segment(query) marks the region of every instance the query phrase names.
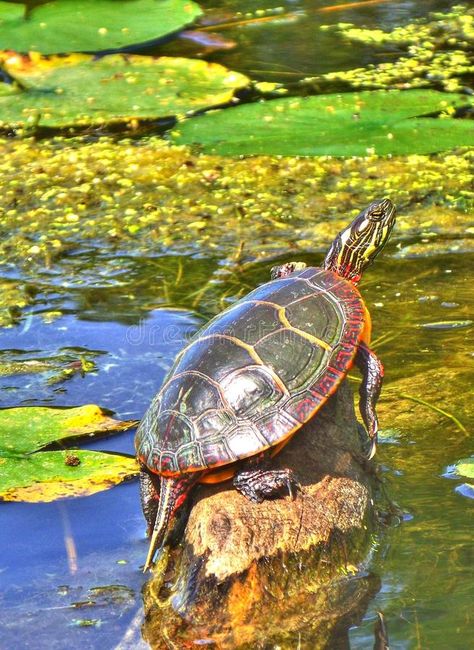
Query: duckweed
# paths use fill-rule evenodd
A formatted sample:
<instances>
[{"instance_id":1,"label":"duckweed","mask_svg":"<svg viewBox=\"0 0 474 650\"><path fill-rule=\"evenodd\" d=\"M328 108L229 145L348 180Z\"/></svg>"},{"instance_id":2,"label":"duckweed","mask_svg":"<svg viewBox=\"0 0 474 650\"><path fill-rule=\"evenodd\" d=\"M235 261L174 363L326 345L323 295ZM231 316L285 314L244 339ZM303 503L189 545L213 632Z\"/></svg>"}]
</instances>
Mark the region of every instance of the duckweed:
<instances>
[{"instance_id":1,"label":"duckweed","mask_svg":"<svg viewBox=\"0 0 474 650\"><path fill-rule=\"evenodd\" d=\"M453 7L451 12L430 14L429 19L421 19L403 27L398 27L389 32L377 29L360 29L351 24L340 24L332 26L323 26L324 29L336 29L344 40L383 47L391 46L401 53L397 61L344 71L331 72L321 77L332 82L341 81L347 83L354 88L374 89L381 88L399 88L432 87L434 83L450 92L460 91L464 88L465 77L474 72L473 48L474 38L474 9L460 5ZM313 83L315 79L306 79L303 83Z\"/></svg>"},{"instance_id":2,"label":"duckweed","mask_svg":"<svg viewBox=\"0 0 474 650\"><path fill-rule=\"evenodd\" d=\"M215 251L231 257L237 248L243 248L245 259L255 259L296 250L323 250L333 236L333 231L372 199L388 194L398 206L403 217L397 230L399 239L420 233L422 223L431 222L434 233L464 236L468 210L473 207L472 174L473 151L432 156L415 155L402 158L380 159L375 156L348 159L259 157L236 159L191 154L187 147L170 146L158 138L115 142L107 137L91 143L87 138L66 139L57 138L39 143L32 139L0 141L4 153L0 165L3 191L0 197L0 219L3 226L0 241L0 264L18 265L24 269L51 267L71 250L84 245L128 250L135 254L166 252L171 245L175 251L209 253ZM29 301L24 289L12 287L8 303L22 307Z\"/></svg>"}]
</instances>

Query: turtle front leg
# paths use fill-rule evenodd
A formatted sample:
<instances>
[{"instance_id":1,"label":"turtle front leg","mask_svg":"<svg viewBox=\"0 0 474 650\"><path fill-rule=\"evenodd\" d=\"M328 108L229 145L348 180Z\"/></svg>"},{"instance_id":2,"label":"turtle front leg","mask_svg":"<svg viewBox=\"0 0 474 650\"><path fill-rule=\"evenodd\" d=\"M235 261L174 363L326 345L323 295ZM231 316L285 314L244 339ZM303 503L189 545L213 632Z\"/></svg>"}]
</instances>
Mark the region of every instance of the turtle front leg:
<instances>
[{"instance_id":1,"label":"turtle front leg","mask_svg":"<svg viewBox=\"0 0 474 650\"><path fill-rule=\"evenodd\" d=\"M238 471L234 477L233 482L234 487L253 503L260 503L269 498L281 495L282 490L287 490L292 499L299 488L299 484L290 468L283 469L267 468L267 464L259 457L247 460L242 469Z\"/></svg>"},{"instance_id":2,"label":"turtle front leg","mask_svg":"<svg viewBox=\"0 0 474 650\"><path fill-rule=\"evenodd\" d=\"M174 526L177 512L182 506L188 495L191 489L199 480L203 476L204 472L191 472L172 477L158 476L159 484L159 500L151 530L150 541L149 548L143 571L146 572L150 567L157 551L162 548Z\"/></svg>"},{"instance_id":3,"label":"turtle front leg","mask_svg":"<svg viewBox=\"0 0 474 650\"><path fill-rule=\"evenodd\" d=\"M150 536L153 530L157 514L160 495L160 480L159 476L154 476L148 471L144 465L140 464L139 484L140 486L140 500L142 509L147 525L147 536Z\"/></svg>"},{"instance_id":4,"label":"turtle front leg","mask_svg":"<svg viewBox=\"0 0 474 650\"><path fill-rule=\"evenodd\" d=\"M271 268L271 278L272 280L285 277L296 271L301 271L305 269L307 265L303 262L289 262L282 265L275 266Z\"/></svg>"},{"instance_id":5,"label":"turtle front leg","mask_svg":"<svg viewBox=\"0 0 474 650\"><path fill-rule=\"evenodd\" d=\"M375 354L365 343L360 342L355 359L355 362L362 374L362 382L359 391L360 396L359 409L371 441L371 445L368 457L370 460L375 454L376 450L378 427L378 420L375 407L380 394L384 373L383 365Z\"/></svg>"}]
</instances>

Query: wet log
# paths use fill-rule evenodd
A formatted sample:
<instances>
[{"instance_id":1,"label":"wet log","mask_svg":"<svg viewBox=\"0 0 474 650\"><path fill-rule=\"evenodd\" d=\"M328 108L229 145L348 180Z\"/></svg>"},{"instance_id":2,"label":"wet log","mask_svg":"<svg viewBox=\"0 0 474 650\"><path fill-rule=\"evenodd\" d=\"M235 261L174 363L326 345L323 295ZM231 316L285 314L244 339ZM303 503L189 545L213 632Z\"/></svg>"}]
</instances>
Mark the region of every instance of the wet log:
<instances>
[{"instance_id":1,"label":"wet log","mask_svg":"<svg viewBox=\"0 0 474 650\"><path fill-rule=\"evenodd\" d=\"M364 458L363 444L354 411L352 392L346 381L314 419L306 424L274 460L275 466L292 468L302 488L294 500L288 496L254 505L243 497L228 483L215 486L202 486L197 492L180 547L174 551L166 575L160 566L144 591L146 619L144 633L152 648L185 648L203 644L207 647L223 649L266 648L348 648L347 629L362 616L370 599L378 589L378 579L364 570L374 524L371 481Z\"/></svg>"}]
</instances>

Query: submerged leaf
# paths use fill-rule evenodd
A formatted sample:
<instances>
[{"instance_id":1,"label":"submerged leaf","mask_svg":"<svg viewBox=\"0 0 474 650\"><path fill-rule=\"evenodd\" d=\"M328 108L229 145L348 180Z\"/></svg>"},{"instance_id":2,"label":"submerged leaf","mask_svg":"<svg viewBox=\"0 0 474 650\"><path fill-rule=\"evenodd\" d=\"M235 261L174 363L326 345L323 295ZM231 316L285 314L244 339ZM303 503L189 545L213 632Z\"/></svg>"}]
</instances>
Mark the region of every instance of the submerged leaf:
<instances>
[{"instance_id":1,"label":"submerged leaf","mask_svg":"<svg viewBox=\"0 0 474 650\"><path fill-rule=\"evenodd\" d=\"M22 56L9 52L0 53L0 60L9 74L19 82L21 90L0 95L0 127L21 127L40 124L45 127L61 128L65 126L99 124L136 119L155 119L185 114L191 111L217 105L231 101L236 90L245 87L250 83L249 79L218 64L193 59L166 57L155 58L136 55L113 55L95 59L88 55L77 54L64 57L42 57L38 55Z\"/></svg>"},{"instance_id":2,"label":"submerged leaf","mask_svg":"<svg viewBox=\"0 0 474 650\"><path fill-rule=\"evenodd\" d=\"M77 375L84 376L88 373L96 371L97 367L93 359L102 352L97 351L69 348L63 348L49 356L41 352L4 349L0 351L0 378L5 377L19 375L40 374L45 375L46 383L52 385L71 379Z\"/></svg>"},{"instance_id":3,"label":"submerged leaf","mask_svg":"<svg viewBox=\"0 0 474 650\"><path fill-rule=\"evenodd\" d=\"M4 362L0 362L0 377L5 376L24 374L41 373L47 372L57 368L57 364L50 360L41 360L16 360Z\"/></svg>"},{"instance_id":4,"label":"submerged leaf","mask_svg":"<svg viewBox=\"0 0 474 650\"><path fill-rule=\"evenodd\" d=\"M123 0L119 3L115 0L55 0L30 7L27 13L25 5L0 1L0 48L23 52L38 51L46 54L76 51L100 51L122 48L128 45L146 42L174 32L191 23L201 14L200 6L191 0Z\"/></svg>"},{"instance_id":5,"label":"submerged leaf","mask_svg":"<svg viewBox=\"0 0 474 650\"><path fill-rule=\"evenodd\" d=\"M0 458L0 501L49 502L59 498L85 496L107 489L137 474L138 468L134 458L86 450L75 450L71 451L57 451L36 453L24 458Z\"/></svg>"},{"instance_id":6,"label":"submerged leaf","mask_svg":"<svg viewBox=\"0 0 474 650\"><path fill-rule=\"evenodd\" d=\"M414 90L410 91L370 91L337 95L323 95L304 98L287 98L242 105L223 111L209 113L183 123L173 140L178 144L198 144L206 154L239 155L244 154L362 156L370 154L383 155L393 154L430 153L459 146L474 145L474 130L470 120L417 117L449 110L470 103L471 99L463 95Z\"/></svg>"},{"instance_id":7,"label":"submerged leaf","mask_svg":"<svg viewBox=\"0 0 474 650\"><path fill-rule=\"evenodd\" d=\"M80 407L62 409L46 407L23 407L0 410L0 429L2 433L0 444L0 455L12 456L31 453L49 444L67 439L98 434L105 434L130 428L135 425L135 421L122 421L111 418L98 405L85 405Z\"/></svg>"}]
</instances>

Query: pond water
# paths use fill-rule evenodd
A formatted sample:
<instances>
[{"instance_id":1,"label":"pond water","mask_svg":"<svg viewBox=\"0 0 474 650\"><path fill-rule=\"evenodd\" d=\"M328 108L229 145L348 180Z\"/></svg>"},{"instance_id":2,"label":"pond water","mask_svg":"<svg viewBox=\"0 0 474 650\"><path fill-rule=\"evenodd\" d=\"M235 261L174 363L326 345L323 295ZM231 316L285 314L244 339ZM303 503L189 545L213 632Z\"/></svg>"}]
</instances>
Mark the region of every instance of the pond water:
<instances>
[{"instance_id":1,"label":"pond water","mask_svg":"<svg viewBox=\"0 0 474 650\"><path fill-rule=\"evenodd\" d=\"M222 0L202 5L208 8L210 16L222 19L235 20L236 11L241 22L260 17L263 21L219 30L219 34L237 44L235 48L214 53L206 58L223 64L246 74L252 78L289 83L305 77L336 70L343 70L392 59L393 55L389 48L383 52L373 50L369 45L353 45L343 48L332 32L318 31L321 25L334 25L338 23L352 23L357 26L387 30L410 22L415 18L425 16L431 11L445 10L454 4L445 0L427 0L423 3L407 1L386 1L357 6L352 3L314 2L310 0L291 0L281 3L265 0L257 5L251 0L240 2L233 0ZM281 20L267 21L272 16L281 16Z\"/></svg>"},{"instance_id":2,"label":"pond water","mask_svg":"<svg viewBox=\"0 0 474 650\"><path fill-rule=\"evenodd\" d=\"M474 256L464 237L437 237L438 249L423 232L409 242L417 254L404 254L407 243L398 233L360 285L373 318L376 347L386 367L386 380L380 408L383 433L378 455L389 493L404 512L403 521L388 528L379 539L370 570L379 575L382 585L360 625L351 629L350 640L352 650L372 648L375 612L383 610L393 649L466 650L472 646L474 581L472 492L463 479L444 476L449 466L472 453L472 439L467 432L473 424L472 395L473 337L472 272ZM192 333L236 296L240 285L253 286L266 280L274 260L240 267L237 279L222 272L230 257L225 242L215 242L213 255L192 251L178 255L172 247L165 256L82 245L79 232L76 249L48 269L1 266L0 281L26 283L34 288L34 296L13 326L0 330L1 361L50 358L77 348L94 359L97 371L59 384L48 384L41 374L0 377L1 406L48 404L62 406L96 403L115 411L117 418L140 419L176 355ZM0 509L0 648L62 649L147 648L140 636L142 617L141 589L146 579L140 571L147 549L136 480L95 495L48 504L3 503ZM311 39L314 21L327 22L329 14L316 13L313 2L285 2L285 9L303 13L299 22L272 27L255 25L249 30L229 30L224 35L239 42L236 49L209 57L255 77L287 82L290 75L301 76L366 64L380 57L368 47L342 49L333 47L332 37L319 41ZM334 21L386 27L402 24L433 9L447 9L453 2L387 2L334 12ZM87 444L87 448L133 453L133 433L127 432ZM322 259L322 252L302 256L306 262L317 266ZM240 12L255 11L255 2L239 3ZM306 647L303 639L289 640L288 648ZM230 3L214 2L211 7L228 12ZM258 8L272 8L274 4L266 0ZM281 250L288 260L287 244L282 241ZM462 430L450 415L457 417L466 430ZM279 234L268 233L274 243Z\"/></svg>"}]
</instances>

